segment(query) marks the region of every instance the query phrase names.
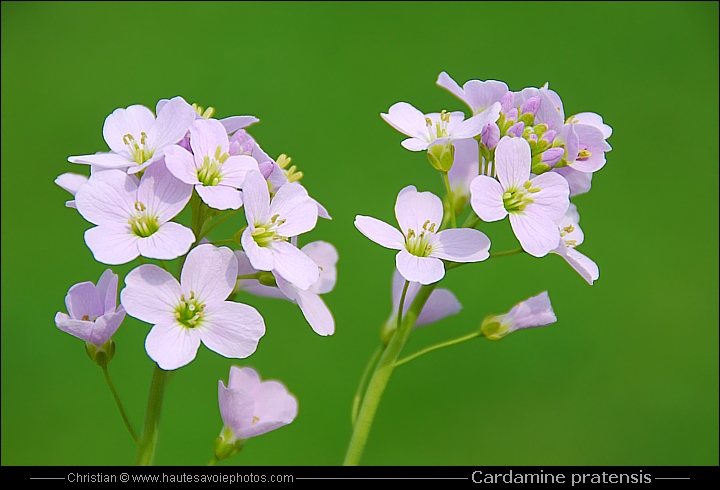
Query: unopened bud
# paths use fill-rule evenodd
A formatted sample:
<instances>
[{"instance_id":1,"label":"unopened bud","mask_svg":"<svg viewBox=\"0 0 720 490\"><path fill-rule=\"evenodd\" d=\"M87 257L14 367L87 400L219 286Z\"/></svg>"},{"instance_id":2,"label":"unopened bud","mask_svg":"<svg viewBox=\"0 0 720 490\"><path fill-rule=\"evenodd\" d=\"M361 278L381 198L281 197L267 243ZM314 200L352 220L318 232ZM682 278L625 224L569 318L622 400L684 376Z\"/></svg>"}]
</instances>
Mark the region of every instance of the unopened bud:
<instances>
[{"instance_id":1,"label":"unopened bud","mask_svg":"<svg viewBox=\"0 0 720 490\"><path fill-rule=\"evenodd\" d=\"M259 273L258 280L262 285L270 287L278 287L274 275L270 272L263 271Z\"/></svg>"}]
</instances>

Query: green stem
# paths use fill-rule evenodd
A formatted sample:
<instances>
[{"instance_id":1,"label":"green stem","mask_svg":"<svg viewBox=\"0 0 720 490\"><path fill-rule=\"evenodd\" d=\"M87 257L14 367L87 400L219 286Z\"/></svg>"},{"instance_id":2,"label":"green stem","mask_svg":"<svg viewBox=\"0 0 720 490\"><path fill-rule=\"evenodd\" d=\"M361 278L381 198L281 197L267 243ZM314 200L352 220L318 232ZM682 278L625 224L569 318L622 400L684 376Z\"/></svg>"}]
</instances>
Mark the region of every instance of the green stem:
<instances>
[{"instance_id":1,"label":"green stem","mask_svg":"<svg viewBox=\"0 0 720 490\"><path fill-rule=\"evenodd\" d=\"M206 465L209 466L215 466L219 461L219 460L216 456Z\"/></svg>"},{"instance_id":2,"label":"green stem","mask_svg":"<svg viewBox=\"0 0 720 490\"><path fill-rule=\"evenodd\" d=\"M421 287L411 305L381 356L369 382L360 409L343 465L358 465L362 455L372 424L374 417L385 389L394 369L394 364L406 342L420 312L437 284L437 283Z\"/></svg>"},{"instance_id":3,"label":"green stem","mask_svg":"<svg viewBox=\"0 0 720 490\"><path fill-rule=\"evenodd\" d=\"M443 180L444 181L448 197L450 217L451 217L451 225L453 229L457 227L456 221L455 206L454 199L451 187L449 181L448 172L442 172Z\"/></svg>"},{"instance_id":4,"label":"green stem","mask_svg":"<svg viewBox=\"0 0 720 490\"><path fill-rule=\"evenodd\" d=\"M223 239L210 242L214 245L223 244L228 244L235 243L235 240L231 238L232 239Z\"/></svg>"},{"instance_id":5,"label":"green stem","mask_svg":"<svg viewBox=\"0 0 720 490\"><path fill-rule=\"evenodd\" d=\"M161 415L164 392L166 384L168 372L155 365L150 388L141 442L137 453L136 464L140 466L147 466L151 465L153 460L158 437L160 416Z\"/></svg>"},{"instance_id":6,"label":"green stem","mask_svg":"<svg viewBox=\"0 0 720 490\"><path fill-rule=\"evenodd\" d=\"M214 229L220 224L232 216L233 216L242 210L244 208L240 208L230 212L219 218L216 222L206 229L201 232L198 241L199 241L206 236Z\"/></svg>"},{"instance_id":7,"label":"green stem","mask_svg":"<svg viewBox=\"0 0 720 490\"><path fill-rule=\"evenodd\" d=\"M479 330L476 332L474 332L465 336L434 345L420 351L395 362L394 367L398 368L397 367L415 359L423 355L433 351L467 341L475 338L481 336L481 332Z\"/></svg>"},{"instance_id":8,"label":"green stem","mask_svg":"<svg viewBox=\"0 0 720 490\"><path fill-rule=\"evenodd\" d=\"M518 249L490 254L490 258L496 258L513 255L522 253L523 249L522 248L518 248Z\"/></svg>"},{"instance_id":9,"label":"green stem","mask_svg":"<svg viewBox=\"0 0 720 490\"><path fill-rule=\"evenodd\" d=\"M106 365L101 367L106 381L115 400L117 406L120 412L120 414L127 429L134 440L139 446L140 441L129 420L125 412L123 407L119 396L112 382Z\"/></svg>"},{"instance_id":10,"label":"green stem","mask_svg":"<svg viewBox=\"0 0 720 490\"><path fill-rule=\"evenodd\" d=\"M475 228L483 221L472 211L471 211L464 223L462 225L463 228Z\"/></svg>"},{"instance_id":11,"label":"green stem","mask_svg":"<svg viewBox=\"0 0 720 490\"><path fill-rule=\"evenodd\" d=\"M382 353L384 346L379 346L375 351L371 357L365 368L353 400L353 405L351 413L351 424L354 426L356 422L362 398L363 390L368 377L373 367L376 365L377 361Z\"/></svg>"},{"instance_id":12,"label":"green stem","mask_svg":"<svg viewBox=\"0 0 720 490\"><path fill-rule=\"evenodd\" d=\"M164 261L166 260L160 260L160 263L163 268L164 269L169 272L169 270L166 262Z\"/></svg>"}]
</instances>

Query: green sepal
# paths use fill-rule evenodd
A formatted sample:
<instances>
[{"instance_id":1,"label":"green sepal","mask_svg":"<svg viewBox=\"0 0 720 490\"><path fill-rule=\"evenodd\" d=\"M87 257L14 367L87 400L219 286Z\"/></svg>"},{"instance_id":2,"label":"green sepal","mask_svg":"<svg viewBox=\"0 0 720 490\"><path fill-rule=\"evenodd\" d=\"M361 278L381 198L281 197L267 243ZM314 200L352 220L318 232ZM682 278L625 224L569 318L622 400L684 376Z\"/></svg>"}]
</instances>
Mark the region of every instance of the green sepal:
<instances>
[{"instance_id":1,"label":"green sepal","mask_svg":"<svg viewBox=\"0 0 720 490\"><path fill-rule=\"evenodd\" d=\"M540 175L547 172L552 168L546 164L542 163L537 163L539 164L534 164L532 167L532 173L536 175Z\"/></svg>"},{"instance_id":2,"label":"green sepal","mask_svg":"<svg viewBox=\"0 0 720 490\"><path fill-rule=\"evenodd\" d=\"M115 352L115 344L112 339L111 339L100 346L88 343L86 343L86 353L91 360L101 367L105 367L113 359Z\"/></svg>"},{"instance_id":3,"label":"green sepal","mask_svg":"<svg viewBox=\"0 0 720 490\"><path fill-rule=\"evenodd\" d=\"M272 272L263 271L258 273L258 280L262 285L272 287L278 287L277 284L276 279L272 273Z\"/></svg>"}]
</instances>

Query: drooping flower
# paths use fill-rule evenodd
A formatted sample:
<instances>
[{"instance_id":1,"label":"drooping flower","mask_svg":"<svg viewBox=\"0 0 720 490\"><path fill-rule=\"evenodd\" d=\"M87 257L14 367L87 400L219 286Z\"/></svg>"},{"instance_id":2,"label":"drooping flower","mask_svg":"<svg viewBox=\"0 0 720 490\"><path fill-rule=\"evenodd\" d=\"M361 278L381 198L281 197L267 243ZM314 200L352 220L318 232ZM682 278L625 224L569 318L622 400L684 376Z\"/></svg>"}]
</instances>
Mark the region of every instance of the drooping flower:
<instances>
[{"instance_id":1,"label":"drooping flower","mask_svg":"<svg viewBox=\"0 0 720 490\"><path fill-rule=\"evenodd\" d=\"M473 180L471 186L471 205L476 214L484 221L499 221L509 214L512 228L521 245L526 252L537 257L544 256L558 245L559 239L555 222L563 216L569 205L569 191L567 181L559 175L552 173L546 173L531 179L531 151L528 142L521 138L504 137L498 144L495 154L498 180L481 174Z\"/></svg>"},{"instance_id":2,"label":"drooping flower","mask_svg":"<svg viewBox=\"0 0 720 490\"><path fill-rule=\"evenodd\" d=\"M217 120L199 118L190 127L190 142L192 153L177 144L165 148L165 162L167 167L174 176L187 184L193 185L197 193L208 206L217 209L238 209L242 204L242 194L238 189L242 187L246 174L250 170L258 170L258 165L255 159L250 156L243 155L231 156L229 152L229 140L224 127Z\"/></svg>"},{"instance_id":3,"label":"drooping flower","mask_svg":"<svg viewBox=\"0 0 720 490\"><path fill-rule=\"evenodd\" d=\"M565 215L558 221L557 225L560 236L560 243L552 252L557 254L564 258L570 266L574 268L591 286L599 277L599 269L595 262L575 249L584 242L584 235L579 225L579 215L575 205L571 203Z\"/></svg>"},{"instance_id":4,"label":"drooping flower","mask_svg":"<svg viewBox=\"0 0 720 490\"><path fill-rule=\"evenodd\" d=\"M396 257L396 267L406 280L426 285L436 282L444 277L445 271L442 259L457 262L473 262L485 260L489 255L490 241L483 233L477 230L466 228L447 229L442 231L438 229L443 217L443 206L440 198L429 192L418 192L413 185L403 188L398 195L395 207L395 214L401 231L382 221L371 217L358 215L355 220L355 225L362 234L384 247L400 251Z\"/></svg>"},{"instance_id":5,"label":"drooping flower","mask_svg":"<svg viewBox=\"0 0 720 490\"><path fill-rule=\"evenodd\" d=\"M231 358L245 358L255 352L259 340L265 333L264 319L252 306L225 300L234 288L237 275L237 263L231 250L225 247L217 248L210 244L204 244L196 247L188 254L182 270L180 283L169 273L160 267L148 264L139 266L129 273L125 280L126 286L121 293L121 301L128 314L145 322L154 324L146 339L145 346L148 354L163 370L174 370L191 362L195 357L201 342L220 355Z\"/></svg>"},{"instance_id":6,"label":"drooping flower","mask_svg":"<svg viewBox=\"0 0 720 490\"><path fill-rule=\"evenodd\" d=\"M493 315L486 318L483 322L481 328L482 333L488 340L499 340L508 334L520 329L544 326L557 322L557 318L552 308L547 291L537 295L515 305L508 313L501 315Z\"/></svg>"},{"instance_id":7,"label":"drooping flower","mask_svg":"<svg viewBox=\"0 0 720 490\"><path fill-rule=\"evenodd\" d=\"M381 117L398 131L410 137L402 142L402 146L411 151L419 151L426 150L432 145L438 145L454 140L472 138L481 133L486 125L497 120L500 109L500 103L495 103L481 113L464 120L464 115L461 111L424 114L411 105L405 102L400 102L391 106L387 114L382 113Z\"/></svg>"},{"instance_id":8,"label":"drooping flower","mask_svg":"<svg viewBox=\"0 0 720 490\"><path fill-rule=\"evenodd\" d=\"M123 264L141 256L158 259L169 260L185 255L196 238L189 228L170 221L184 208L192 193L192 187L176 179L166 168L164 162L159 162L146 170L139 182L136 177L117 170L107 170L94 173L86 184L80 187L76 195L77 209L86 220L98 226L88 229L85 233L85 241L97 261L109 264Z\"/></svg>"},{"instance_id":9,"label":"drooping flower","mask_svg":"<svg viewBox=\"0 0 720 490\"><path fill-rule=\"evenodd\" d=\"M445 318L461 312L462 306L455 296L450 290L442 288L436 288L430 295L417 318L414 326L418 327L435 323ZM396 268L392 280L392 308L390 316L384 325L383 331L384 337L389 335L397 326L397 314L404 285L405 280ZM411 305L422 284L415 282L411 282L408 287L403 306L403 315L407 312Z\"/></svg>"},{"instance_id":10,"label":"drooping flower","mask_svg":"<svg viewBox=\"0 0 720 490\"><path fill-rule=\"evenodd\" d=\"M157 119L149 109L141 105L132 105L125 109L119 108L106 118L103 129L103 137L112 151L90 155L72 156L67 159L72 163L89 164L100 167L124 170L131 174L142 171L151 164L162 159L167 146L176 144L182 140L195 118L195 110L181 97L176 97L157 108Z\"/></svg>"},{"instance_id":11,"label":"drooping flower","mask_svg":"<svg viewBox=\"0 0 720 490\"><path fill-rule=\"evenodd\" d=\"M243 188L243 198L245 206L245 213L248 225L241 236L241 244L250 262L255 269L263 271L273 271L302 290L306 290L319 279L318 266L306 255L289 242L289 238L312 230L316 225L318 214L317 204L308 196L306 189L296 183L284 184L277 192L271 201L267 184L260 171L248 171Z\"/></svg>"},{"instance_id":12,"label":"drooping flower","mask_svg":"<svg viewBox=\"0 0 720 490\"><path fill-rule=\"evenodd\" d=\"M437 85L445 89L462 101L471 109L474 115L479 114L493 106L496 102L500 102L503 97L509 91L507 85L503 82L492 80L483 81L477 80L470 80L465 83L462 88L445 72L441 72L437 80Z\"/></svg>"},{"instance_id":13,"label":"drooping flower","mask_svg":"<svg viewBox=\"0 0 720 490\"><path fill-rule=\"evenodd\" d=\"M68 173L64 173L57 177L54 182L72 195L75 196L79 188L88 181L88 177L82 174L78 174L69 172ZM76 208L75 199L69 200L65 203L66 207Z\"/></svg>"},{"instance_id":14,"label":"drooping flower","mask_svg":"<svg viewBox=\"0 0 720 490\"><path fill-rule=\"evenodd\" d=\"M55 323L59 329L76 337L98 348L110 340L125 318L125 311L122 305L117 305L117 297L118 275L107 269L100 277L96 285L89 281L76 284L69 289L65 299L68 314L58 312L55 317Z\"/></svg>"},{"instance_id":15,"label":"drooping flower","mask_svg":"<svg viewBox=\"0 0 720 490\"><path fill-rule=\"evenodd\" d=\"M287 389L283 383L273 380L261 381L259 374L251 367L231 366L227 388L221 379L218 383L218 394L220 411L224 426L215 444L215 453L218 459L224 459L238 452L245 440L261 435L289 424L296 418L298 411L298 401Z\"/></svg>"},{"instance_id":16,"label":"drooping flower","mask_svg":"<svg viewBox=\"0 0 720 490\"><path fill-rule=\"evenodd\" d=\"M316 333L320 335L333 335L335 328L335 323L332 314L320 295L332 291L336 282L336 264L338 260L338 253L334 246L327 242L321 241L315 241L305 245L300 250L316 263L319 270L319 279L306 290L301 290L281 277L273 278L239 279L235 291L243 290L256 296L286 299L295 302L300 308L305 318ZM257 270L253 268L244 252L236 250L235 255L238 261L238 276L246 276L258 274ZM276 280L276 286L270 285Z\"/></svg>"}]
</instances>

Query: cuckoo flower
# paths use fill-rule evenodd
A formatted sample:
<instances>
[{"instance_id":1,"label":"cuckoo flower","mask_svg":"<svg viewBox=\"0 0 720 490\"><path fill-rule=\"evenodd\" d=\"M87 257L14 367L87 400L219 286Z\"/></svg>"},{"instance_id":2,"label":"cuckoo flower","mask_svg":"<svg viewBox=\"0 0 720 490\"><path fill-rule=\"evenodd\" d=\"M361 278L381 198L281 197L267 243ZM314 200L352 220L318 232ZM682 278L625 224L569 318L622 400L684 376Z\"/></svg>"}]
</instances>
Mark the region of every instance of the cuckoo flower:
<instances>
[{"instance_id":1,"label":"cuckoo flower","mask_svg":"<svg viewBox=\"0 0 720 490\"><path fill-rule=\"evenodd\" d=\"M91 155L73 156L68 158L69 162L95 165L100 167L126 170L128 174L142 171L152 163L162 159L165 147L176 144L182 140L195 117L196 111L181 97L176 97L162 105L158 102L157 119L149 109L141 105L135 105L117 109L106 118L103 129L104 139L112 151Z\"/></svg>"},{"instance_id":2,"label":"cuckoo flower","mask_svg":"<svg viewBox=\"0 0 720 490\"><path fill-rule=\"evenodd\" d=\"M558 246L559 238L555 221L563 216L569 205L567 180L553 173L546 173L530 180L531 152L528 142L521 138L504 137L498 144L495 155L498 180L481 174L473 180L471 186L471 205L476 214L484 221L499 221L509 214L512 228L523 249L533 256L542 257Z\"/></svg>"},{"instance_id":3,"label":"cuckoo flower","mask_svg":"<svg viewBox=\"0 0 720 490\"><path fill-rule=\"evenodd\" d=\"M438 231L443 215L443 206L440 198L429 192L418 192L414 186L407 186L398 195L395 207L395 213L401 232L384 222L371 217L357 215L354 224L362 234L384 247L397 250L396 263L397 269L407 281L420 283L426 285L436 282L444 277L445 271L442 259L457 262L473 262L485 260L489 255L490 241L482 232L467 228L458 228Z\"/></svg>"},{"instance_id":4,"label":"cuckoo flower","mask_svg":"<svg viewBox=\"0 0 720 490\"><path fill-rule=\"evenodd\" d=\"M332 314L320 295L330 292L334 287L336 280L336 264L338 260L338 253L334 246L324 241L316 241L307 244L300 250L316 263L319 271L319 279L306 290L301 290L281 277L276 278L277 287L271 286L274 278L262 276L263 273L253 268L244 252L236 250L235 255L238 261L238 276L260 275L257 279L239 279L236 288L258 296L285 299L295 302L300 308L307 321L316 333L323 336L334 334L335 324Z\"/></svg>"},{"instance_id":5,"label":"cuckoo flower","mask_svg":"<svg viewBox=\"0 0 720 490\"><path fill-rule=\"evenodd\" d=\"M54 182L68 192L75 196L79 188L88 181L88 177L85 175L67 172L57 177ZM76 208L75 200L68 200L65 204L67 207Z\"/></svg>"},{"instance_id":6,"label":"cuckoo flower","mask_svg":"<svg viewBox=\"0 0 720 490\"><path fill-rule=\"evenodd\" d=\"M464 115L461 111L424 114L410 104L404 102L400 102L391 106L387 114L383 113L381 115L384 120L400 132L410 137L401 143L403 147L412 151L418 151L427 150L430 146L439 145L454 140L472 138L481 133L484 127L489 123L495 122L499 116L500 104L495 103L481 113L464 120Z\"/></svg>"},{"instance_id":7,"label":"cuckoo flower","mask_svg":"<svg viewBox=\"0 0 720 490\"><path fill-rule=\"evenodd\" d=\"M166 168L163 162L159 162L146 170L139 182L136 177L117 170L108 170L94 173L86 184L81 186L76 195L77 209L86 220L98 226L88 229L85 233L85 241L97 261L109 264L123 264L141 256L152 258L170 260L186 253L196 238L191 230L184 226L170 221L184 208L192 192L192 187L176 179Z\"/></svg>"},{"instance_id":8,"label":"cuckoo flower","mask_svg":"<svg viewBox=\"0 0 720 490\"><path fill-rule=\"evenodd\" d=\"M99 278L97 286L91 282L84 282L76 284L70 288L65 299L68 314L58 312L55 317L55 323L59 329L83 340L96 347L100 347L107 342L118 329L125 317L125 311L122 305L117 306L117 296L118 276L108 269Z\"/></svg>"},{"instance_id":9,"label":"cuckoo flower","mask_svg":"<svg viewBox=\"0 0 720 490\"><path fill-rule=\"evenodd\" d=\"M564 113L562 101L557 93L548 88L548 82L543 87L539 88L531 87L526 88L519 92L513 93L512 104L520 113L529 106L525 104L532 99L538 101L533 103L534 115L534 124L545 124L549 128L557 131L564 124Z\"/></svg>"},{"instance_id":10,"label":"cuckoo flower","mask_svg":"<svg viewBox=\"0 0 720 490\"><path fill-rule=\"evenodd\" d=\"M148 354L163 370L174 370L191 362L195 357L201 342L220 355L231 358L246 358L255 351L260 338L266 333L262 316L251 306L226 300L233 290L237 275L237 263L230 248L217 248L210 244L204 244L196 247L188 254L182 270L180 283L164 269L154 265L141 265L130 272L125 279L126 286L121 293L121 301L129 315L154 325L146 338L145 345Z\"/></svg>"},{"instance_id":11,"label":"cuckoo flower","mask_svg":"<svg viewBox=\"0 0 720 490\"><path fill-rule=\"evenodd\" d=\"M462 307L456 297L450 290L441 288L436 288L429 296L415 323L415 327L425 326L439 321L447 317L459 313ZM396 328L397 322L397 313L405 280L396 268L392 280L392 312L385 325L385 329L390 331ZM410 307L421 286L419 282L411 282L408 287L403 307L403 316Z\"/></svg>"},{"instance_id":12,"label":"cuckoo flower","mask_svg":"<svg viewBox=\"0 0 720 490\"><path fill-rule=\"evenodd\" d=\"M475 115L479 114L493 106L496 102L500 102L504 95L508 93L508 88L506 84L502 82L493 80L484 81L476 80L471 80L465 83L462 88L445 72L441 72L437 80L437 85L450 92L467 105Z\"/></svg>"},{"instance_id":13,"label":"cuckoo flower","mask_svg":"<svg viewBox=\"0 0 720 490\"><path fill-rule=\"evenodd\" d=\"M606 162L604 154L612 149L606 140L612 133L612 128L602 122L602 117L593 113L580 113L569 118L568 123L559 131L558 140L567 142L565 146L565 157L567 165L577 171L588 173L596 172L602 168Z\"/></svg>"},{"instance_id":14,"label":"cuckoo flower","mask_svg":"<svg viewBox=\"0 0 720 490\"><path fill-rule=\"evenodd\" d=\"M317 204L308 196L306 189L296 183L284 184L274 196L271 202L267 183L259 171L253 170L248 172L243 187L243 197L245 205L245 213L248 225L241 236L241 244L250 262L255 269L263 271L273 271L302 290L306 290L319 279L318 266L306 255L289 242L289 238L312 230L316 225L318 214Z\"/></svg>"},{"instance_id":15,"label":"cuckoo flower","mask_svg":"<svg viewBox=\"0 0 720 490\"><path fill-rule=\"evenodd\" d=\"M190 127L190 142L192 153L177 144L165 149L165 163L174 176L187 184L193 185L197 193L208 206L217 209L238 209L242 204L242 193L238 190L244 182L246 173L250 170L258 170L258 165L255 159L250 156L242 155L230 156L228 136L222 124L216 120L199 118Z\"/></svg>"},{"instance_id":16,"label":"cuckoo flower","mask_svg":"<svg viewBox=\"0 0 720 490\"><path fill-rule=\"evenodd\" d=\"M507 314L489 316L483 322L481 328L482 334L490 340L499 340L508 334L520 329L544 326L555 323L557 319L550 303L548 292L543 292L537 295L517 304Z\"/></svg>"},{"instance_id":17,"label":"cuckoo flower","mask_svg":"<svg viewBox=\"0 0 720 490\"><path fill-rule=\"evenodd\" d=\"M252 368L231 366L227 388L221 379L218 383L218 394L221 415L224 425L215 447L216 456L221 460L235 453L246 439L258 436L289 424L296 418L298 411L298 400L289 392L283 383L274 380L262 381L256 371Z\"/></svg>"},{"instance_id":18,"label":"cuckoo flower","mask_svg":"<svg viewBox=\"0 0 720 490\"><path fill-rule=\"evenodd\" d=\"M232 134L241 129L249 126L260 121L259 119L253 116L245 116L232 116L219 120L225 129L228 135ZM204 108L193 103L191 107L196 111L194 116L196 120L202 118L208 120L215 114L215 107L210 107ZM163 99L157 103L157 113L171 100Z\"/></svg>"},{"instance_id":19,"label":"cuckoo flower","mask_svg":"<svg viewBox=\"0 0 720 490\"><path fill-rule=\"evenodd\" d=\"M591 285L599 276L599 270L597 265L592 260L576 250L577 246L583 243L584 235L579 225L579 216L576 206L571 203L565 215L556 223L560 234L560 243L552 252L557 254L564 258L568 263L574 269Z\"/></svg>"}]
</instances>

